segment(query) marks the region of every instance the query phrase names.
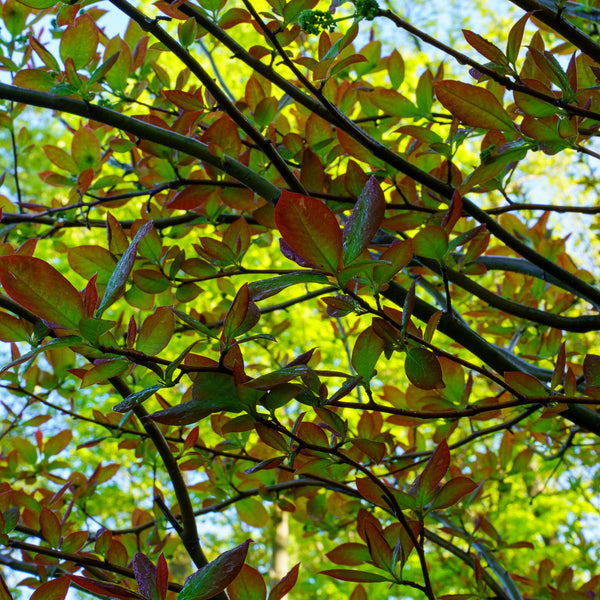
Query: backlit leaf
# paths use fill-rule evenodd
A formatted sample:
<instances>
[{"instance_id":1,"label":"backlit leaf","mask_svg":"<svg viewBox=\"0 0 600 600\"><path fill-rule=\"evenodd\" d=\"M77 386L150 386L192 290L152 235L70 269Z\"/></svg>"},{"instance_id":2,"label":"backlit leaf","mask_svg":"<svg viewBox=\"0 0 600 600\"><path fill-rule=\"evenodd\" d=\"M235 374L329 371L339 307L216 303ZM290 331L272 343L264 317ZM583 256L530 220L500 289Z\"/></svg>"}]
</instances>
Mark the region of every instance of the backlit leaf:
<instances>
[{"instance_id":1,"label":"backlit leaf","mask_svg":"<svg viewBox=\"0 0 600 600\"><path fill-rule=\"evenodd\" d=\"M442 370L438 358L428 349L422 347L408 348L405 361L405 372L410 382L417 387L423 389L436 389L443 388L444 384L442 376Z\"/></svg>"},{"instance_id":2,"label":"backlit leaf","mask_svg":"<svg viewBox=\"0 0 600 600\"><path fill-rule=\"evenodd\" d=\"M44 583L36 589L30 597L30 600L64 600L69 589L70 583L69 577L62 576L56 579L53 579Z\"/></svg>"},{"instance_id":3,"label":"backlit leaf","mask_svg":"<svg viewBox=\"0 0 600 600\"><path fill-rule=\"evenodd\" d=\"M84 13L73 21L61 35L60 50L60 55L63 62L69 57L72 58L76 69L80 69L86 66L91 61L95 54L99 39L98 29L93 19L89 15Z\"/></svg>"},{"instance_id":4,"label":"backlit leaf","mask_svg":"<svg viewBox=\"0 0 600 600\"><path fill-rule=\"evenodd\" d=\"M76 330L80 320L85 316L83 302L80 295L70 282L53 267L44 261L30 256L19 255L0 256L0 281L6 293L16 302L37 316L52 324Z\"/></svg>"},{"instance_id":5,"label":"backlit leaf","mask_svg":"<svg viewBox=\"0 0 600 600\"><path fill-rule=\"evenodd\" d=\"M175 317L171 309L167 307L158 307L154 313L145 319L138 333L136 341L136 350L152 356L160 353L169 343L173 336L175 325Z\"/></svg>"},{"instance_id":6,"label":"backlit leaf","mask_svg":"<svg viewBox=\"0 0 600 600\"><path fill-rule=\"evenodd\" d=\"M515 128L511 118L495 96L487 89L457 81L446 80L434 83L435 92L442 105L454 116L468 126L492 130L511 131Z\"/></svg>"},{"instance_id":7,"label":"backlit leaf","mask_svg":"<svg viewBox=\"0 0 600 600\"><path fill-rule=\"evenodd\" d=\"M227 592L229 596L230 600L265 600L267 593L267 588L263 577L258 570L248 565L244 564L236 578L231 582L227 588Z\"/></svg>"},{"instance_id":8,"label":"backlit leaf","mask_svg":"<svg viewBox=\"0 0 600 600\"><path fill-rule=\"evenodd\" d=\"M275 218L278 228L286 243L296 252L311 263L332 272L337 270L342 253L342 233L335 215L321 201L305 196L288 192L284 190L277 204L275 211Z\"/></svg>"}]
</instances>

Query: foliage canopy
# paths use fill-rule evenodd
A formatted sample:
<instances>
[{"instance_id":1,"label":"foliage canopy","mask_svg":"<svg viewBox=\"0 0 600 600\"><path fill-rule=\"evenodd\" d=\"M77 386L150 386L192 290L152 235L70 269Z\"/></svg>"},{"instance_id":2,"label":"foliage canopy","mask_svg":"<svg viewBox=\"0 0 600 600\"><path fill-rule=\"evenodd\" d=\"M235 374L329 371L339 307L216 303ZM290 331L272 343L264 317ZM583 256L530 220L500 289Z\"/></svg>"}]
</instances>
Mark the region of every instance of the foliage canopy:
<instances>
[{"instance_id":1,"label":"foliage canopy","mask_svg":"<svg viewBox=\"0 0 600 600\"><path fill-rule=\"evenodd\" d=\"M157 600L277 600L281 598L411 598L587 599L600 597L598 540L600 401L600 291L593 257L598 225L596 136L600 127L600 1L512 0L497 8L506 27L463 29L461 38L416 24L374 0L334 1L328 9L313 0L159 0L150 5L111 0L111 12L94 1L3 0L0 27L0 124L5 165L0 200L0 312L2 425L0 432L0 600L87 597ZM116 10L128 20L123 34L113 28Z\"/></svg>"}]
</instances>

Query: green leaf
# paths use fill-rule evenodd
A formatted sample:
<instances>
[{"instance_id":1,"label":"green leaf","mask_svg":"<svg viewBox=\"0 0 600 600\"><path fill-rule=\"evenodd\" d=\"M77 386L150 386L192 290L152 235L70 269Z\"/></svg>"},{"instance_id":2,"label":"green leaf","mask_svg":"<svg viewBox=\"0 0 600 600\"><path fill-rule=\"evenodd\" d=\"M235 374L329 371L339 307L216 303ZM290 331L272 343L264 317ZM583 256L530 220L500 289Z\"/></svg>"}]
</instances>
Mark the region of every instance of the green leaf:
<instances>
[{"instance_id":1,"label":"green leaf","mask_svg":"<svg viewBox=\"0 0 600 600\"><path fill-rule=\"evenodd\" d=\"M85 316L83 302L79 293L68 280L53 267L44 261L31 256L21 255L0 256L0 281L5 291L15 302L51 324L70 329L77 329L81 319Z\"/></svg>"},{"instance_id":2,"label":"green leaf","mask_svg":"<svg viewBox=\"0 0 600 600\"><path fill-rule=\"evenodd\" d=\"M176 425L189 424L200 421L212 413L224 411L239 413L245 408L239 398L233 376L225 373L215 372L202 372L197 375L192 388L192 400L152 414L151 418L159 422Z\"/></svg>"},{"instance_id":3,"label":"green leaf","mask_svg":"<svg viewBox=\"0 0 600 600\"><path fill-rule=\"evenodd\" d=\"M13 367L23 363L34 357L38 354L45 351L67 346L76 346L82 343L82 338L78 336L68 336L56 339L46 344L40 346L5 365L0 370L0 376Z\"/></svg>"},{"instance_id":4,"label":"green leaf","mask_svg":"<svg viewBox=\"0 0 600 600\"><path fill-rule=\"evenodd\" d=\"M410 382L418 388L427 390L432 389L437 389L445 387L443 382L441 365L437 357L428 349L421 347L417 347L408 349L405 361L405 372Z\"/></svg>"},{"instance_id":5,"label":"green leaf","mask_svg":"<svg viewBox=\"0 0 600 600\"><path fill-rule=\"evenodd\" d=\"M106 290L102 300L96 312L96 317L100 317L106 309L121 296L134 264L138 245L142 238L152 230L152 222L146 222L140 228L117 264L107 284Z\"/></svg>"},{"instance_id":6,"label":"green leaf","mask_svg":"<svg viewBox=\"0 0 600 600\"><path fill-rule=\"evenodd\" d=\"M235 548L222 554L213 561L193 574L187 581L182 589L177 596L177 600L206 600L222 592L236 577L241 570L244 563L251 540L248 540Z\"/></svg>"},{"instance_id":7,"label":"green leaf","mask_svg":"<svg viewBox=\"0 0 600 600\"><path fill-rule=\"evenodd\" d=\"M385 344L384 340L377 335L371 325L357 337L352 354L352 364L358 375L360 375L367 384L370 381L377 362L384 348Z\"/></svg>"},{"instance_id":8,"label":"green leaf","mask_svg":"<svg viewBox=\"0 0 600 600\"><path fill-rule=\"evenodd\" d=\"M123 400L113 407L113 411L121 413L125 413L130 410L143 403L144 401L152 396L161 389L163 389L165 386L161 384L156 384L140 391L130 394Z\"/></svg>"},{"instance_id":9,"label":"green leaf","mask_svg":"<svg viewBox=\"0 0 600 600\"><path fill-rule=\"evenodd\" d=\"M277 294L290 286L305 283L312 283L329 284L329 279L324 274L316 272L297 272L259 281L252 282L248 284L250 296L254 302L259 301Z\"/></svg>"},{"instance_id":10,"label":"green leaf","mask_svg":"<svg viewBox=\"0 0 600 600\"><path fill-rule=\"evenodd\" d=\"M434 225L430 225L419 231L413 240L413 249L415 254L422 257L435 259L441 263L445 262L448 251L448 242L449 240L447 231L442 227Z\"/></svg>"},{"instance_id":11,"label":"green leaf","mask_svg":"<svg viewBox=\"0 0 600 600\"><path fill-rule=\"evenodd\" d=\"M457 81L446 80L434 83L435 92L439 101L452 115L456 117L466 125L477 128L492 130L512 131L516 128L510 117L498 100L491 92L484 88Z\"/></svg>"}]
</instances>

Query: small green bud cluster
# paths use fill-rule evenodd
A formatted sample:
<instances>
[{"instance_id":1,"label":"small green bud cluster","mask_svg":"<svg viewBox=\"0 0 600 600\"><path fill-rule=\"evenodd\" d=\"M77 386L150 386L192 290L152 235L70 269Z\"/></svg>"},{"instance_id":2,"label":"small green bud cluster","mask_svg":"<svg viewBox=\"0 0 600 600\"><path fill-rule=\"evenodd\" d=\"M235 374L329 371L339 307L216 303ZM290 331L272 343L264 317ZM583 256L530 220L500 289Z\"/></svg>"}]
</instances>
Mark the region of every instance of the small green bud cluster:
<instances>
[{"instance_id":1,"label":"small green bud cluster","mask_svg":"<svg viewBox=\"0 0 600 600\"><path fill-rule=\"evenodd\" d=\"M367 20L373 20L379 13L379 6L377 0L355 0L355 4L356 10L358 16Z\"/></svg>"},{"instance_id":2,"label":"small green bud cluster","mask_svg":"<svg viewBox=\"0 0 600 600\"><path fill-rule=\"evenodd\" d=\"M326 30L331 32L335 30L336 24L331 13L327 11L306 10L301 12L298 18L298 22L303 31L309 34L318 34L322 31Z\"/></svg>"}]
</instances>

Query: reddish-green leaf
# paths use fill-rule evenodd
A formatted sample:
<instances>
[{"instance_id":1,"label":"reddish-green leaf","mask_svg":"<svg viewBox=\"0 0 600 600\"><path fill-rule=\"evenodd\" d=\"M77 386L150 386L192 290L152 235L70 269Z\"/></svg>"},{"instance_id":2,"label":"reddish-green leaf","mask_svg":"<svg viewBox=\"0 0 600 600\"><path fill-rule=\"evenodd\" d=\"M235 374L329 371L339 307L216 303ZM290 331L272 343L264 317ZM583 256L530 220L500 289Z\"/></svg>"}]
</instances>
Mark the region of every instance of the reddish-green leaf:
<instances>
[{"instance_id":1,"label":"reddish-green leaf","mask_svg":"<svg viewBox=\"0 0 600 600\"><path fill-rule=\"evenodd\" d=\"M519 393L525 396L547 396L549 393L545 387L538 379L531 375L524 373L514 371L516 372L505 372L504 376L506 383L516 390Z\"/></svg>"},{"instance_id":2,"label":"reddish-green leaf","mask_svg":"<svg viewBox=\"0 0 600 600\"><path fill-rule=\"evenodd\" d=\"M385 199L379 183L374 176L371 176L362 191L343 230L343 263L345 267L359 256L367 247L381 225L385 214Z\"/></svg>"},{"instance_id":3,"label":"reddish-green leaf","mask_svg":"<svg viewBox=\"0 0 600 600\"><path fill-rule=\"evenodd\" d=\"M450 463L450 453L446 439L443 439L437 447L430 458L424 470L418 478L418 486L420 499L426 500L440 482L448 470Z\"/></svg>"},{"instance_id":4,"label":"reddish-green leaf","mask_svg":"<svg viewBox=\"0 0 600 600\"><path fill-rule=\"evenodd\" d=\"M271 590L268 597L268 600L279 600L288 594L295 585L297 581L300 563L297 563Z\"/></svg>"},{"instance_id":5,"label":"reddish-green leaf","mask_svg":"<svg viewBox=\"0 0 600 600\"><path fill-rule=\"evenodd\" d=\"M430 225L419 231L413 240L413 245L414 253L422 257L435 259L442 263L445 262L446 256L448 252L448 234L447 230L440 226Z\"/></svg>"},{"instance_id":6,"label":"reddish-green leaf","mask_svg":"<svg viewBox=\"0 0 600 600\"><path fill-rule=\"evenodd\" d=\"M394 573L394 562L392 556L392 550L380 531L371 521L366 521L364 530L366 538L368 549L374 564L381 569L385 570L392 574Z\"/></svg>"},{"instance_id":7,"label":"reddish-green leaf","mask_svg":"<svg viewBox=\"0 0 600 600\"><path fill-rule=\"evenodd\" d=\"M0 600L14 600L14 599L2 574L1 572L0 574Z\"/></svg>"},{"instance_id":8,"label":"reddish-green leaf","mask_svg":"<svg viewBox=\"0 0 600 600\"><path fill-rule=\"evenodd\" d=\"M61 525L58 518L54 512L43 506L40 515L40 528L43 538L54 548L58 547L61 534Z\"/></svg>"},{"instance_id":9,"label":"reddish-green leaf","mask_svg":"<svg viewBox=\"0 0 600 600\"><path fill-rule=\"evenodd\" d=\"M173 336L175 325L175 317L172 311L167 307L158 307L154 313L145 319L137 336L136 343L136 350L149 355L155 355L161 352L169 343Z\"/></svg>"},{"instance_id":10,"label":"reddish-green leaf","mask_svg":"<svg viewBox=\"0 0 600 600\"><path fill-rule=\"evenodd\" d=\"M258 570L248 565L244 564L236 578L231 583L227 588L227 592L229 596L230 600L265 600L267 593L267 588L263 577Z\"/></svg>"},{"instance_id":11,"label":"reddish-green leaf","mask_svg":"<svg viewBox=\"0 0 600 600\"><path fill-rule=\"evenodd\" d=\"M371 560L371 556L368 547L364 544L353 542L347 542L338 546L326 554L327 558L335 564L350 566L356 566L367 562Z\"/></svg>"},{"instance_id":12,"label":"reddish-green leaf","mask_svg":"<svg viewBox=\"0 0 600 600\"><path fill-rule=\"evenodd\" d=\"M88 541L88 531L76 531L68 534L62 542L60 548L63 552L72 553L79 551Z\"/></svg>"},{"instance_id":13,"label":"reddish-green leaf","mask_svg":"<svg viewBox=\"0 0 600 600\"><path fill-rule=\"evenodd\" d=\"M441 509L449 507L455 504L464 496L475 490L477 488L477 484L467 477L459 476L445 483L435 498L431 507L431 510Z\"/></svg>"},{"instance_id":14,"label":"reddish-green leaf","mask_svg":"<svg viewBox=\"0 0 600 600\"><path fill-rule=\"evenodd\" d=\"M565 343L563 342L560 347L556 361L553 373L551 384L551 389L555 389L562 381L565 373L566 359L566 352Z\"/></svg>"},{"instance_id":15,"label":"reddish-green leaf","mask_svg":"<svg viewBox=\"0 0 600 600\"><path fill-rule=\"evenodd\" d=\"M512 63L516 63L521 45L525 26L532 13L528 13L521 18L511 27L508 36L506 51L507 58Z\"/></svg>"},{"instance_id":16,"label":"reddish-green leaf","mask_svg":"<svg viewBox=\"0 0 600 600\"><path fill-rule=\"evenodd\" d=\"M457 81L446 80L434 83L435 91L440 102L452 115L456 117L466 125L473 127L491 130L511 131L515 128L511 118L495 96L487 89Z\"/></svg>"},{"instance_id":17,"label":"reddish-green leaf","mask_svg":"<svg viewBox=\"0 0 600 600\"><path fill-rule=\"evenodd\" d=\"M61 35L60 50L61 59L65 62L68 57L72 58L76 69L80 69L86 66L94 58L99 40L99 34L97 26L91 16L85 13L73 21Z\"/></svg>"},{"instance_id":18,"label":"reddish-green leaf","mask_svg":"<svg viewBox=\"0 0 600 600\"><path fill-rule=\"evenodd\" d=\"M71 581L86 590L105 598L123 600L148 600L144 596L119 585L98 580L93 580L85 577L74 575L68 575Z\"/></svg>"},{"instance_id":19,"label":"reddish-green leaf","mask_svg":"<svg viewBox=\"0 0 600 600\"><path fill-rule=\"evenodd\" d=\"M600 355L591 354L587 354L584 359L583 364L583 373L587 386L600 386Z\"/></svg>"},{"instance_id":20,"label":"reddish-green leaf","mask_svg":"<svg viewBox=\"0 0 600 600\"><path fill-rule=\"evenodd\" d=\"M507 65L508 61L503 52L496 46L479 35L469 30L463 29L462 31L465 38L468 43L483 56L493 63L500 65Z\"/></svg>"},{"instance_id":21,"label":"reddish-green leaf","mask_svg":"<svg viewBox=\"0 0 600 600\"><path fill-rule=\"evenodd\" d=\"M246 332L256 325L260 318L260 311L256 305L250 299L250 294L248 284L244 284L238 291L230 308L225 318L223 330L223 336L225 340L230 340Z\"/></svg>"},{"instance_id":22,"label":"reddish-green leaf","mask_svg":"<svg viewBox=\"0 0 600 600\"><path fill-rule=\"evenodd\" d=\"M335 215L319 200L293 193L284 190L277 204L275 211L275 218L277 226L284 240L295 252L314 265L332 272L337 271L343 249L342 244L342 233Z\"/></svg>"},{"instance_id":23,"label":"reddish-green leaf","mask_svg":"<svg viewBox=\"0 0 600 600\"><path fill-rule=\"evenodd\" d=\"M0 341L7 342L27 341L33 329L30 323L24 320L15 317L3 311L0 311Z\"/></svg>"},{"instance_id":24,"label":"reddish-green leaf","mask_svg":"<svg viewBox=\"0 0 600 600\"><path fill-rule=\"evenodd\" d=\"M157 567L143 554L137 551L134 556L132 565L139 591L150 600L162 600L163 595L159 593L157 585Z\"/></svg>"},{"instance_id":25,"label":"reddish-green leaf","mask_svg":"<svg viewBox=\"0 0 600 600\"><path fill-rule=\"evenodd\" d=\"M242 544L231 550L222 554L216 559L192 575L186 582L182 590L178 595L178 600L206 600L218 594L226 588L236 577L240 571L244 563L251 540L247 540Z\"/></svg>"},{"instance_id":26,"label":"reddish-green leaf","mask_svg":"<svg viewBox=\"0 0 600 600\"><path fill-rule=\"evenodd\" d=\"M119 375L126 371L129 367L129 362L125 359L98 359L94 364L94 366L85 373L81 383L81 388L83 389L107 380L111 378Z\"/></svg>"},{"instance_id":27,"label":"reddish-green leaf","mask_svg":"<svg viewBox=\"0 0 600 600\"><path fill-rule=\"evenodd\" d=\"M0 281L6 293L16 302L39 317L52 324L76 330L80 320L85 316L83 302L78 292L68 280L53 267L44 261L30 256L19 255L0 256Z\"/></svg>"},{"instance_id":28,"label":"reddish-green leaf","mask_svg":"<svg viewBox=\"0 0 600 600\"><path fill-rule=\"evenodd\" d=\"M435 354L426 348L420 347L408 348L405 361L405 372L410 382L417 387L423 389L438 389L444 387L441 365Z\"/></svg>"},{"instance_id":29,"label":"reddish-green leaf","mask_svg":"<svg viewBox=\"0 0 600 600\"><path fill-rule=\"evenodd\" d=\"M374 573L356 570L336 569L320 571L320 573L343 581L358 582L381 582L390 580L388 577Z\"/></svg>"},{"instance_id":30,"label":"reddish-green leaf","mask_svg":"<svg viewBox=\"0 0 600 600\"><path fill-rule=\"evenodd\" d=\"M70 584L70 580L68 576L64 576L46 582L36 589L30 597L30 600L64 600L68 591Z\"/></svg>"}]
</instances>

